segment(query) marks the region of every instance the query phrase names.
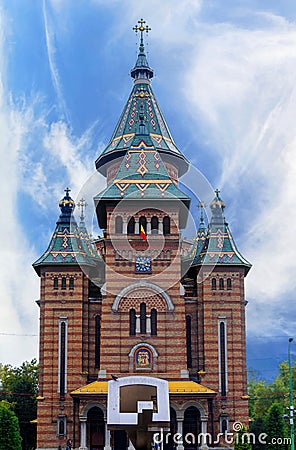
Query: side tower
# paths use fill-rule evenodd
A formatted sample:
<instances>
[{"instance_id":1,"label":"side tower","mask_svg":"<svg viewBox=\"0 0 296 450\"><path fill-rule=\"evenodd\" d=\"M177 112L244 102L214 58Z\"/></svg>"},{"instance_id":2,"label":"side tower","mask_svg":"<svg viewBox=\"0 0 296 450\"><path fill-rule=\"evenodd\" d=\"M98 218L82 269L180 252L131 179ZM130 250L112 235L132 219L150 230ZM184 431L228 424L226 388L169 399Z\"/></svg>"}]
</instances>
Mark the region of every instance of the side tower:
<instances>
[{"instance_id":1,"label":"side tower","mask_svg":"<svg viewBox=\"0 0 296 450\"><path fill-rule=\"evenodd\" d=\"M37 448L56 448L60 444L64 447L66 436L73 436L74 429L73 416L73 403L69 393L84 382L85 374L89 370L88 351L88 343L91 342L88 329L84 326L88 313L90 293L93 289L90 284L88 277L99 276L99 259L91 243L82 220L78 227L73 215L75 204L69 194L69 189L66 189L66 194L59 204L61 211L56 227L47 250L33 265L40 278L40 299L38 303L40 308L40 341L39 362L40 366L37 423ZM97 308L100 308L98 291L96 291L97 299Z\"/></svg>"},{"instance_id":2,"label":"side tower","mask_svg":"<svg viewBox=\"0 0 296 450\"><path fill-rule=\"evenodd\" d=\"M200 224L197 237L196 254L191 268L187 275L185 286L186 291L185 300L187 306L186 310L190 318L194 332L194 341L192 347L192 373L197 374L197 379L218 393L213 402L213 417L215 433L228 431L233 432L232 424L236 421L248 424L248 409L246 355L245 309L246 305L244 285L244 279L251 267L250 263L241 255L237 249L224 216L225 204L221 198L218 189L216 195L210 205L211 215L209 226L206 231L202 210Z\"/></svg>"}]
</instances>

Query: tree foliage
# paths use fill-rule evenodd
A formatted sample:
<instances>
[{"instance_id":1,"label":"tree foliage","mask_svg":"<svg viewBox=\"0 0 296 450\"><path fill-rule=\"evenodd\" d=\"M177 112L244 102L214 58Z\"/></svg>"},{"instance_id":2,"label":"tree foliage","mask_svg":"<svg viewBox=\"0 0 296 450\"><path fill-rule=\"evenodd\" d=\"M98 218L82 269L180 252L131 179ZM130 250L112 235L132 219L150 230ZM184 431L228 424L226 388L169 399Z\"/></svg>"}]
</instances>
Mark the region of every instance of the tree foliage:
<instances>
[{"instance_id":1,"label":"tree foliage","mask_svg":"<svg viewBox=\"0 0 296 450\"><path fill-rule=\"evenodd\" d=\"M249 381L249 411L251 422L250 427L250 431L256 435L256 443L253 447L253 450L261 450L266 449L266 445L260 443L258 437L262 432L268 435L267 441L269 442L274 438L284 439L290 436L289 425L288 420L283 419L283 415L287 412L286 409L289 405L289 372L287 362L284 362L279 365L278 375L273 382L268 383L264 380L257 379L255 374L253 373ZM293 392L296 392L296 361L294 361L292 368ZM273 450L279 449L283 450L287 447L282 443L276 444L275 442L272 446Z\"/></svg>"},{"instance_id":2,"label":"tree foliage","mask_svg":"<svg viewBox=\"0 0 296 450\"><path fill-rule=\"evenodd\" d=\"M5 400L11 404L18 419L22 438L23 439L22 444L23 449L28 449L35 448L36 444L36 425L31 423L32 420L36 419L37 413L37 403L36 399L38 390L38 367L36 359L34 359L30 362L26 361L19 367L13 367L9 365L0 366L0 377L2 381L2 392L0 392L0 400Z\"/></svg>"},{"instance_id":3,"label":"tree foliage","mask_svg":"<svg viewBox=\"0 0 296 450\"><path fill-rule=\"evenodd\" d=\"M21 440L20 429L18 420L9 403L4 400L0 401L0 450L21 450Z\"/></svg>"},{"instance_id":4,"label":"tree foliage","mask_svg":"<svg viewBox=\"0 0 296 450\"><path fill-rule=\"evenodd\" d=\"M252 446L250 442L250 435L247 431L245 427L243 427L236 433L235 437L234 450L252 450Z\"/></svg>"}]
</instances>

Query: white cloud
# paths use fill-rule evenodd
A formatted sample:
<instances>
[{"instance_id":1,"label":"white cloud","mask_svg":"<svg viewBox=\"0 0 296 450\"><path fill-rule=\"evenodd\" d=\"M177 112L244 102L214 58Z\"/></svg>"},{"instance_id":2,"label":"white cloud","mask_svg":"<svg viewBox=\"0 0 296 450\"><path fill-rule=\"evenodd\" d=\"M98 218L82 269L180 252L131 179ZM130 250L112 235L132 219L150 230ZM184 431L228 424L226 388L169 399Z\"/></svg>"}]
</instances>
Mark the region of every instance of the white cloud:
<instances>
[{"instance_id":1,"label":"white cloud","mask_svg":"<svg viewBox=\"0 0 296 450\"><path fill-rule=\"evenodd\" d=\"M295 187L296 157L295 149L296 83L296 25L270 16L270 26L260 30L246 30L227 24L206 28L199 36L198 44L192 51L192 64L184 79L184 94L191 109L199 114L192 117L205 127L212 145L222 162L222 173L219 185L235 200L239 192L249 192L249 202L256 195L257 209L243 215L249 222L250 228L241 249L252 262L254 266L247 280L247 292L251 299L249 329L268 333L276 318L278 330L283 326L276 312L280 302L284 301L285 296L295 288L294 228L292 224L296 222ZM262 308L262 303L270 309L263 324L257 308ZM247 210L248 204L239 205L238 198L235 207Z\"/></svg>"},{"instance_id":2,"label":"white cloud","mask_svg":"<svg viewBox=\"0 0 296 450\"><path fill-rule=\"evenodd\" d=\"M30 122L31 114L29 109L17 109L9 100L3 87L4 76L2 72L0 83L1 88L0 95L0 153L1 157L0 174L1 183L0 188L1 205L0 240L0 294L1 304L0 327L1 331L0 340L0 361L18 364L24 359L29 359L37 355L37 337L28 337L22 340L22 346L20 347L18 337L8 336L4 334L37 334L38 326L38 309L34 301L38 296L38 280L34 277L31 265L35 255L27 240L24 232L18 222L17 193L19 188L18 167L18 158L24 137L30 128ZM5 37L1 34L0 49L0 66L3 67ZM4 15L1 11L1 21L4 22Z\"/></svg>"}]
</instances>

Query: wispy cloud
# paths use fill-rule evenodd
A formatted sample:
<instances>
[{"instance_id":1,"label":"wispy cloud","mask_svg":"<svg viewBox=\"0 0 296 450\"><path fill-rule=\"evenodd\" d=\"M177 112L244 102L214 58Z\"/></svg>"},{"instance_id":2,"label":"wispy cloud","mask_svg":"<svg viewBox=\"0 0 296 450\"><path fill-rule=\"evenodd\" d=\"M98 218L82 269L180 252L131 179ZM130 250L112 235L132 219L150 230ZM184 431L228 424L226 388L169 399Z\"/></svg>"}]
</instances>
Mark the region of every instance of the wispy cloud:
<instances>
[{"instance_id":1,"label":"wispy cloud","mask_svg":"<svg viewBox=\"0 0 296 450\"><path fill-rule=\"evenodd\" d=\"M204 34L199 34L199 42L192 55L193 64L185 79L187 104L199 114L192 119L204 124L210 137L212 148L221 160L222 170L219 186L223 187L235 204L231 212L248 221L247 236L241 237L241 248L255 266L247 279L247 291L251 300L249 330L255 332L260 327L261 332L269 334L271 330L282 330L282 321L277 312L279 306L295 287L294 275L296 268L293 246L294 234L293 224L296 220L295 189L296 155L294 150L296 144L293 121L296 114L295 68L296 62L296 25L269 15L264 17L271 22L261 30L250 30L227 24L206 28ZM289 319L286 309L282 307L281 314L289 329ZM262 324L262 314L258 315L258 310L264 306L266 319Z\"/></svg>"},{"instance_id":2,"label":"wispy cloud","mask_svg":"<svg viewBox=\"0 0 296 450\"><path fill-rule=\"evenodd\" d=\"M56 47L55 44L55 38L54 34L52 30L53 28L50 24L50 19L47 10L46 4L46 0L43 0L43 14L45 35L48 60L52 81L57 97L59 108L65 119L70 124L70 118L68 109L64 98L63 91L58 69L55 60Z\"/></svg>"}]
</instances>

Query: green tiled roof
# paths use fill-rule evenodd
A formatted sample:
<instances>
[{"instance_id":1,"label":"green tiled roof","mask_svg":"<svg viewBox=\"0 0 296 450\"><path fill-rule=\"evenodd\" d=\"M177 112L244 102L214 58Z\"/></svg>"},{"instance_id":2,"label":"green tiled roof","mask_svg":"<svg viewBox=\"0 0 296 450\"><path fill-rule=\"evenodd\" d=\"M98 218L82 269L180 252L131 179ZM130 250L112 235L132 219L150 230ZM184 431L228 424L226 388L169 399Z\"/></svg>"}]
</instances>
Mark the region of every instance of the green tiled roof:
<instances>
[{"instance_id":1,"label":"green tiled roof","mask_svg":"<svg viewBox=\"0 0 296 450\"><path fill-rule=\"evenodd\" d=\"M122 161L119 169L113 182L100 194L94 200L103 199L120 199L124 198L133 199L153 199L157 198L162 199L179 199L190 202L190 198L180 190L170 177L160 156L152 144L148 145L142 138L138 145L132 145Z\"/></svg>"},{"instance_id":2,"label":"green tiled roof","mask_svg":"<svg viewBox=\"0 0 296 450\"><path fill-rule=\"evenodd\" d=\"M84 223L83 223L78 227L73 214L75 204L69 195L69 190L66 190L66 196L60 201L59 205L61 209L61 213L56 225L56 227L47 250L44 253L38 260L34 262L33 266L38 274L40 271L41 266L55 265L67 265L96 266L100 260L90 240L86 229Z\"/></svg>"},{"instance_id":3,"label":"green tiled roof","mask_svg":"<svg viewBox=\"0 0 296 450\"><path fill-rule=\"evenodd\" d=\"M179 169L179 175L183 174L187 171L189 163L185 157L176 146L150 85L150 79L153 75L153 71L149 67L144 50L144 46L140 45L140 49L137 61L135 67L132 69L131 74L135 81L132 91L120 117L110 141L105 149L96 161L96 167L101 173L106 174L106 163L123 156L129 149L131 145L136 145L138 141L145 137L145 142L153 145L161 155L166 155L174 158Z\"/></svg>"},{"instance_id":4,"label":"green tiled roof","mask_svg":"<svg viewBox=\"0 0 296 450\"><path fill-rule=\"evenodd\" d=\"M195 256L193 261L193 265L241 265L245 267L246 274L250 270L251 265L241 254L238 250L234 241L227 223L226 223L223 212L225 207L225 203L221 199L217 190L216 195L210 206L211 206L212 215L206 238L203 243L203 245L199 245L201 241L197 240L196 251Z\"/></svg>"}]
</instances>

